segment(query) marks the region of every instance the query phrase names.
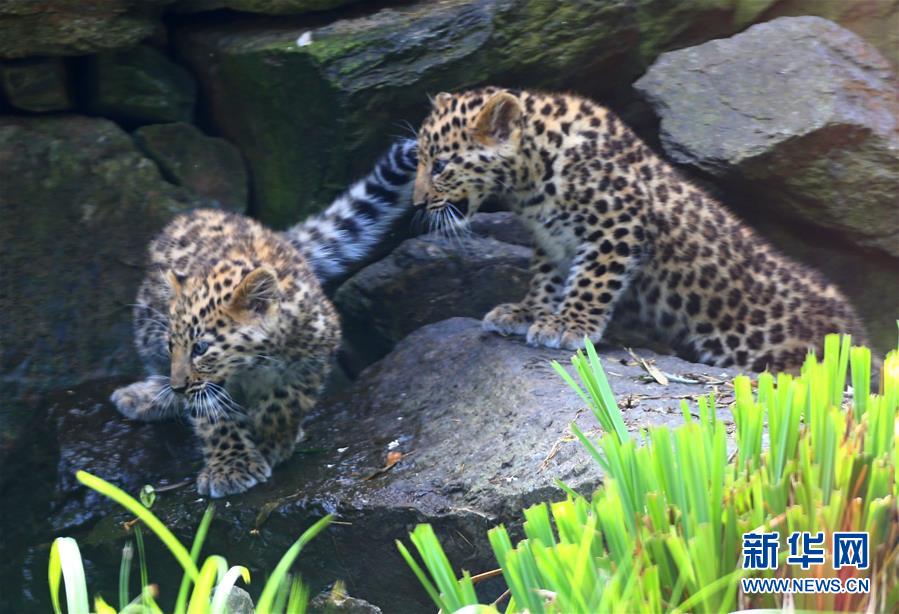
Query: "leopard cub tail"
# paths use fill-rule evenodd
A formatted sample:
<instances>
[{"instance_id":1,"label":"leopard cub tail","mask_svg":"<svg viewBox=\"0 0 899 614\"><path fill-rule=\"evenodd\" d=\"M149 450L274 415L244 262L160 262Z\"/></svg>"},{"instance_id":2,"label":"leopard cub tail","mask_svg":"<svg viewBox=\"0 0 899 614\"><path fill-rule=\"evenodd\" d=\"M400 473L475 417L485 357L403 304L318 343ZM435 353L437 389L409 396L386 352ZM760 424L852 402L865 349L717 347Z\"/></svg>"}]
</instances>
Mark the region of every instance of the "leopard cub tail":
<instances>
[{"instance_id":1,"label":"leopard cub tail","mask_svg":"<svg viewBox=\"0 0 899 614\"><path fill-rule=\"evenodd\" d=\"M327 283L350 272L354 264L366 259L391 229L396 220L412 209L411 196L417 165L417 144L412 138L395 142L377 162L373 170L365 177L358 181L332 202L326 210L288 229L286 233L288 238L304 255L321 283Z\"/></svg>"}]
</instances>

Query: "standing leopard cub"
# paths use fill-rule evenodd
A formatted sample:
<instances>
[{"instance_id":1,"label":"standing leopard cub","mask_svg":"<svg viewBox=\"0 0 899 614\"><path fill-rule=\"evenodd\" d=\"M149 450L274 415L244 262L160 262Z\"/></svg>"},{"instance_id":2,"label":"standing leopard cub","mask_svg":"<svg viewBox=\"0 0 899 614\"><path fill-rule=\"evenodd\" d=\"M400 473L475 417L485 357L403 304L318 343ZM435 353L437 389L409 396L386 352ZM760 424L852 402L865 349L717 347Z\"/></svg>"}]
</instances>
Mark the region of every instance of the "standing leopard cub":
<instances>
[{"instance_id":1,"label":"standing leopard cub","mask_svg":"<svg viewBox=\"0 0 899 614\"><path fill-rule=\"evenodd\" d=\"M766 368L796 370L828 332L853 332L862 343L866 336L853 308L839 290L814 272L780 254L716 200L680 176L667 162L660 158L609 110L581 97L489 88L457 94L439 94L419 133L419 163L413 203L433 214L450 207L470 216L489 196L503 201L532 229L537 242L529 291L522 302L498 305L484 317L484 328L503 334L525 335L529 344L577 349L585 337L599 342L613 316L618 327L637 327L671 346L682 358L725 367L735 365L760 372Z\"/></svg>"},{"instance_id":2,"label":"standing leopard cub","mask_svg":"<svg viewBox=\"0 0 899 614\"><path fill-rule=\"evenodd\" d=\"M316 403L340 340L340 320L320 285L344 274L350 265L363 259L410 205L415 165L415 141L408 140L394 145L369 176L355 184L323 213L282 233L273 231L244 216L213 210L198 210L175 218L149 246L150 268L139 290L134 311L135 344L150 376L114 392L111 399L123 415L148 421L187 413L201 442L205 465L197 480L198 492L216 497L241 492L268 479L274 466L290 457L301 434L300 418Z\"/></svg>"}]
</instances>

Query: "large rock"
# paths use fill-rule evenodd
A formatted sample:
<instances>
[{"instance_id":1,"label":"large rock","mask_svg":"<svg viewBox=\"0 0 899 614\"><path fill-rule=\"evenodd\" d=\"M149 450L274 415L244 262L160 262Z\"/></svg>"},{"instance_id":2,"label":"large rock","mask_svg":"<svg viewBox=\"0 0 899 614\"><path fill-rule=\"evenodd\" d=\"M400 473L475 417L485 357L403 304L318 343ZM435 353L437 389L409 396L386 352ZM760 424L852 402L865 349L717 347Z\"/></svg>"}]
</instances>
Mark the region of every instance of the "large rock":
<instances>
[{"instance_id":1,"label":"large rock","mask_svg":"<svg viewBox=\"0 0 899 614\"><path fill-rule=\"evenodd\" d=\"M895 198L899 179L899 86L887 60L858 36L826 20L815 17L782 18L755 26L733 37L662 55L636 86L661 116L661 139L667 153L674 160L720 176L742 180L758 197L759 202L822 226L843 231L861 245L899 256L899 201Z\"/></svg>"},{"instance_id":2,"label":"large rock","mask_svg":"<svg viewBox=\"0 0 899 614\"><path fill-rule=\"evenodd\" d=\"M598 485L601 471L568 430L572 420L590 435L598 435L598 424L579 398L550 367L551 359L567 363L571 353L528 347L521 342L482 332L479 321L459 318L430 325L407 337L389 356L366 371L349 390L324 402L309 422L303 450L276 471L269 482L218 504L205 552L224 554L232 564L248 564L255 579L264 577L299 533L326 512L337 514L337 522L305 548L297 564L314 591L337 579L346 580L348 592L390 611L426 611L432 607L393 545L418 522L432 522L454 564L478 573L494 567L485 532L500 521L520 526L520 509L538 501L563 498L556 479L587 494ZM81 468L114 477L132 492L144 481L160 486L192 478L200 464L188 441L163 434L187 428L176 423L141 425L127 423L105 400L115 383L79 390L67 400L53 401L56 424L66 432L41 440L59 443L57 493L40 518L51 526L43 535L64 533L78 537L92 578L115 578L125 533L120 523L129 517L115 506L72 485L70 473ZM611 385L625 411L625 422L633 434L648 426L681 424L680 400L708 392L711 384L655 383L620 350L602 349ZM188 544L206 504L191 485L159 494L153 511ZM722 371L638 350L662 371L687 377L705 373L720 378ZM21 569L45 568L46 560L11 549L3 562L17 578ZM152 574L170 600L178 580L156 564ZM16 488L1 489L3 496L22 501L25 479ZM400 452L403 458L390 469L385 466L388 452ZM717 406L725 408L730 400L727 386L721 388ZM37 445L23 461L42 456ZM149 560L167 560L164 552L156 551ZM43 583L32 594L46 595Z\"/></svg>"},{"instance_id":3,"label":"large rock","mask_svg":"<svg viewBox=\"0 0 899 614\"><path fill-rule=\"evenodd\" d=\"M84 71L84 92L85 104L94 113L133 123L144 123L190 121L193 117L196 100L196 84L188 71L170 60L159 50L144 45L125 50L102 53L87 59Z\"/></svg>"},{"instance_id":4,"label":"large rock","mask_svg":"<svg viewBox=\"0 0 899 614\"><path fill-rule=\"evenodd\" d=\"M474 234L462 240L450 239L431 234L408 239L387 256L356 273L337 290L334 299L342 318L346 338L353 346L344 365L355 371L388 353L400 339L424 325L457 316L480 318L499 303L522 300L530 281L529 264L532 248L503 242L487 236ZM500 214L477 214L476 228L482 232L512 233L516 226L512 224L492 224L487 221Z\"/></svg>"},{"instance_id":5,"label":"large rock","mask_svg":"<svg viewBox=\"0 0 899 614\"><path fill-rule=\"evenodd\" d=\"M181 12L195 12L215 10L226 8L237 11L274 15L291 15L330 10L361 0L178 0L174 10Z\"/></svg>"},{"instance_id":6,"label":"large rock","mask_svg":"<svg viewBox=\"0 0 899 614\"><path fill-rule=\"evenodd\" d=\"M779 0L772 3L770 7L762 16L762 21L784 16L816 15L833 21L857 34L878 49L892 65L894 70L899 70L899 0L853 0L848 2L841 0Z\"/></svg>"},{"instance_id":7,"label":"large rock","mask_svg":"<svg viewBox=\"0 0 899 614\"><path fill-rule=\"evenodd\" d=\"M165 5L173 0L67 0L5 0L0 3L0 58L20 58L32 56L61 56L82 55L104 50L131 46L153 34L161 26L158 18Z\"/></svg>"},{"instance_id":8,"label":"large rock","mask_svg":"<svg viewBox=\"0 0 899 614\"><path fill-rule=\"evenodd\" d=\"M660 50L672 44L735 32L768 5L750 0L692 0L676 3L659 0L548 1L544 0L447 0L440 2L420 2L315 27L307 20L245 20L179 28L173 41L198 78L215 125L246 154L253 178L254 204L262 220L277 226L286 225L328 202L352 177L364 173L391 137L407 132L405 120L414 125L428 112L426 94L495 82L531 87L577 89L588 94L603 94L630 82Z\"/></svg>"},{"instance_id":9,"label":"large rock","mask_svg":"<svg viewBox=\"0 0 899 614\"><path fill-rule=\"evenodd\" d=\"M248 197L248 178L240 151L226 140L207 136L191 124L177 122L144 126L135 131L134 138L145 154L155 161L166 178L177 185L182 186L229 209L242 212L246 209Z\"/></svg>"},{"instance_id":10,"label":"large rock","mask_svg":"<svg viewBox=\"0 0 899 614\"><path fill-rule=\"evenodd\" d=\"M497 211L495 212L479 212L470 217L468 221L468 227L474 235L491 238L504 243L529 247L534 247L535 239L533 233L516 214L508 211Z\"/></svg>"},{"instance_id":11,"label":"large rock","mask_svg":"<svg viewBox=\"0 0 899 614\"><path fill-rule=\"evenodd\" d=\"M169 484L181 478L185 472L177 465L182 462L188 465L199 462L200 455L188 428L172 428L172 424L157 422L135 422L116 419L104 402L111 390L105 380L99 383L88 383L78 388L76 394L93 397L93 402L72 405L72 392L56 392L43 399L49 406L46 431L55 441L58 458L54 494L55 502L52 523L57 531L89 521L94 510L102 508L108 503L99 493L80 489L74 474L77 470L85 468L131 493L136 493L146 484ZM71 497L72 492L80 492L83 496ZM174 458L179 459L179 463L169 462Z\"/></svg>"},{"instance_id":12,"label":"large rock","mask_svg":"<svg viewBox=\"0 0 899 614\"><path fill-rule=\"evenodd\" d=\"M131 347L131 305L140 280L147 242L172 216L197 204L194 197L164 181L154 163L139 154L129 136L108 120L69 116L38 118L0 118L0 246L0 360L1 384L47 389L57 388L103 374L121 373L135 368L135 359Z\"/></svg>"},{"instance_id":13,"label":"large rock","mask_svg":"<svg viewBox=\"0 0 899 614\"><path fill-rule=\"evenodd\" d=\"M72 107L74 102L69 87L67 71L64 62L59 59L28 59L30 60L9 61L0 63L0 81L2 81L2 89L8 103L16 109L32 112L43 112L67 110Z\"/></svg>"}]
</instances>

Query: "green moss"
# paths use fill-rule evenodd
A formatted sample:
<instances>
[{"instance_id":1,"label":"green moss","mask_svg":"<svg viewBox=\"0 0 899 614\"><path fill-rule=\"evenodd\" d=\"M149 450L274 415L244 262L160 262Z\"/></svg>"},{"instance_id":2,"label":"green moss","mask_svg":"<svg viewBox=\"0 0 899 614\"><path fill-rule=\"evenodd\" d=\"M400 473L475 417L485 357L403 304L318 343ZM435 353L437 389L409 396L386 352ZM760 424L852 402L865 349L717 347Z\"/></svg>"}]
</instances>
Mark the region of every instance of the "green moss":
<instances>
[{"instance_id":1,"label":"green moss","mask_svg":"<svg viewBox=\"0 0 899 614\"><path fill-rule=\"evenodd\" d=\"M147 46L138 46L131 49L100 54L89 58L86 65L85 80L86 103L91 112L104 116L136 122L146 123L176 121L188 121L192 120L196 98L196 86L190 74L180 66L172 62L158 50Z\"/></svg>"},{"instance_id":2,"label":"green moss","mask_svg":"<svg viewBox=\"0 0 899 614\"><path fill-rule=\"evenodd\" d=\"M106 120L70 116L38 118L7 118L0 122L0 157L7 162L0 166L0 183L5 189L0 201L5 250L0 269L17 272L0 298L0 330L4 330L2 348L2 371L28 387L67 386L86 378L136 371L136 358L132 349L130 309L142 272L143 253L148 240L176 213L194 204L185 193L162 180L154 164L139 154L127 134Z\"/></svg>"},{"instance_id":3,"label":"green moss","mask_svg":"<svg viewBox=\"0 0 899 614\"><path fill-rule=\"evenodd\" d=\"M428 111L426 95L492 83L543 89L575 89L589 95L601 95L627 85L642 67L637 63L621 61L622 55L635 48L653 16L663 18L669 14L693 24L727 0L687 2L688 8L673 12L668 3L648 0L640 13L629 0L582 3L541 0L447 0L437 3L423 2L332 23L316 29L265 24L253 27L215 26L181 32L175 42L203 84L217 127L245 153L252 171L254 213L271 225L284 226L322 207L354 178L366 172L377 155L391 139L408 133L402 123L417 124ZM296 40L308 32L311 43L300 48Z\"/></svg>"}]
</instances>

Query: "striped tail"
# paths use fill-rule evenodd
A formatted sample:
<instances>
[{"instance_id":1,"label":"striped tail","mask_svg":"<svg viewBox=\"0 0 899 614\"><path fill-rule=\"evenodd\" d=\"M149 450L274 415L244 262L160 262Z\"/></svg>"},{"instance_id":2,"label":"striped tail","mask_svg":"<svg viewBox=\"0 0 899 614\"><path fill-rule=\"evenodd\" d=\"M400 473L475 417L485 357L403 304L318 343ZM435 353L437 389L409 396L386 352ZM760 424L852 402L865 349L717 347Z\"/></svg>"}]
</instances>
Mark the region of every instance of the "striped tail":
<instances>
[{"instance_id":1,"label":"striped tail","mask_svg":"<svg viewBox=\"0 0 899 614\"><path fill-rule=\"evenodd\" d=\"M379 160L369 175L355 183L322 212L286 230L287 238L302 252L323 284L345 275L353 266L369 256L391 229L394 222L412 209L412 191L417 165L416 141L409 139L395 142Z\"/></svg>"}]
</instances>

